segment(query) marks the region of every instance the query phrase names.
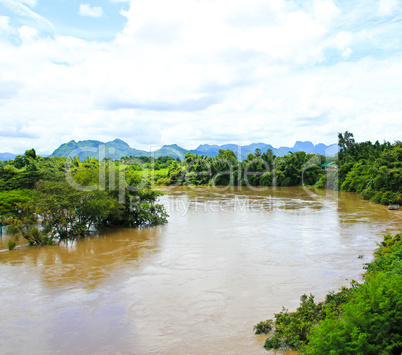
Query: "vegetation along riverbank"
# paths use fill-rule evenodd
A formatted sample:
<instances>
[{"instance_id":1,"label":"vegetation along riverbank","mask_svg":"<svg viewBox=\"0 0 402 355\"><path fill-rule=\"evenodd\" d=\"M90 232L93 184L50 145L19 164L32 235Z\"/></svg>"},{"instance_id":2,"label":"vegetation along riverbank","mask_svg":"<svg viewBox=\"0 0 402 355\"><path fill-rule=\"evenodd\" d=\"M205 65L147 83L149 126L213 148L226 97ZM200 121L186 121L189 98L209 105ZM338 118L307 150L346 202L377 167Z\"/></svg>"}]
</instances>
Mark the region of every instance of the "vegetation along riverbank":
<instances>
[{"instance_id":1,"label":"vegetation along riverbank","mask_svg":"<svg viewBox=\"0 0 402 355\"><path fill-rule=\"evenodd\" d=\"M293 348L305 354L317 355L326 354L359 354L372 355L383 354L400 355L402 351L402 233L394 236L386 235L374 253L375 259L365 266L365 272L362 284L354 281L348 287L344 287L337 292L330 292L323 302L315 303L313 295L302 295L300 299L300 306L293 313L284 308L280 313L275 314L275 321L269 320L261 322L254 327L256 333L272 333L265 343L265 349Z\"/></svg>"},{"instance_id":2,"label":"vegetation along riverbank","mask_svg":"<svg viewBox=\"0 0 402 355\"><path fill-rule=\"evenodd\" d=\"M50 158L37 156L34 149L28 151L22 156L17 156L15 160L3 163L0 167L0 208L1 224L8 226L7 231L17 237L22 236L32 245L49 245L64 239L72 239L88 235L90 231L110 226L119 226L138 227L155 225L167 222L167 214L163 206L155 202L161 193L146 186L139 186L131 179L127 179L122 175L118 165L113 161L106 161L100 162L96 159L90 159L80 162L78 158L73 160L66 158ZM9 239L9 250L15 246L15 240Z\"/></svg>"},{"instance_id":3,"label":"vegetation along riverbank","mask_svg":"<svg viewBox=\"0 0 402 355\"><path fill-rule=\"evenodd\" d=\"M402 233L394 236L386 235L374 254L375 259L366 266L362 284L354 281L348 287L344 287L337 292L330 292L323 302L316 303L313 295L301 295L300 306L293 313L284 308L281 312L274 315L275 320L262 321L254 327L256 334L263 333L270 334L264 345L266 349L294 349L306 354L391 354L400 355L402 351ZM352 133L339 134L339 144L341 148L337 158L338 170L330 170L322 176L315 186L359 193L362 197L375 203L392 204L393 209L398 209L401 202L402 182L402 147L400 141L393 144L375 142L355 143Z\"/></svg>"}]
</instances>

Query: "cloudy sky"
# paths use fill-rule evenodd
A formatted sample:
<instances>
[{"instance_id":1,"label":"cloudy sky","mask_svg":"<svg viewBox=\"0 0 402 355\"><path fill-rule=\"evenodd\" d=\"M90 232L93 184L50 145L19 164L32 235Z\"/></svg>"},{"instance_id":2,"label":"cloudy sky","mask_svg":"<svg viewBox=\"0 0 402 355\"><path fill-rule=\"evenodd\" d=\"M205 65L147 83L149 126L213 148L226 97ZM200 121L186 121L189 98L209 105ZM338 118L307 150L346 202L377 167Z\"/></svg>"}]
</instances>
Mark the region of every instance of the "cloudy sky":
<instances>
[{"instance_id":1,"label":"cloudy sky","mask_svg":"<svg viewBox=\"0 0 402 355\"><path fill-rule=\"evenodd\" d=\"M201 143L211 144L264 142L277 146L292 146L296 140L309 140L315 143L336 143L338 132L352 131L358 141L371 140L402 140L402 2L393 0L164 0L0 0L0 152L20 153L33 147L40 153L50 153L62 143L72 140L95 139L105 141L121 138L133 147L145 149L175 143L186 148L194 148Z\"/></svg>"}]
</instances>

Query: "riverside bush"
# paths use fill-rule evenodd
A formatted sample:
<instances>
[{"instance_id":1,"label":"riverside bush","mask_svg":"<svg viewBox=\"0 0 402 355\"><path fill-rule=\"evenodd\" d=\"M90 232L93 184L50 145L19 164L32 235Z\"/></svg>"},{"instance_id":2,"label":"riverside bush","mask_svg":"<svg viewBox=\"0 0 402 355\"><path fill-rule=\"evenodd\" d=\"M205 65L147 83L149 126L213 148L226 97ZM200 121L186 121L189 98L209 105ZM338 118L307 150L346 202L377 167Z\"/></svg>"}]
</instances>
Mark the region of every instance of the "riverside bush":
<instances>
[{"instance_id":1,"label":"riverside bush","mask_svg":"<svg viewBox=\"0 0 402 355\"><path fill-rule=\"evenodd\" d=\"M336 354L355 354L374 355L379 354L400 355L402 351L402 233L394 236L386 235L374 253L375 259L365 266L366 270L363 283L352 282L349 288L344 287L337 293L332 292L327 295L325 301L315 304L313 296L302 295L300 306L294 312L289 312L285 309L275 315L275 330L272 337L265 342L265 349L292 348L309 355Z\"/></svg>"}]
</instances>

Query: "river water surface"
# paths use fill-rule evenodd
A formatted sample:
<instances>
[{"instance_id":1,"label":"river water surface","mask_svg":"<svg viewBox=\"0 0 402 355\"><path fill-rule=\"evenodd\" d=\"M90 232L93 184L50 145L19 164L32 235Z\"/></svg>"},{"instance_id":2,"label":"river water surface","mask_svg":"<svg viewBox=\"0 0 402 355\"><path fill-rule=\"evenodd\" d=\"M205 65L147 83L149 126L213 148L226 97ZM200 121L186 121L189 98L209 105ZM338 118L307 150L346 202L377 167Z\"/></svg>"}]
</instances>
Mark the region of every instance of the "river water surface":
<instances>
[{"instance_id":1,"label":"river water surface","mask_svg":"<svg viewBox=\"0 0 402 355\"><path fill-rule=\"evenodd\" d=\"M168 224L145 229L114 229L86 239L50 247L25 247L0 252L0 354L117 354L270 354L263 349L265 336L253 335L253 326L260 321L270 318L284 306L292 311L298 306L300 294L312 292L321 301L327 292L348 284L347 279L360 280L363 264L373 259L371 254L384 233L400 232L402 228L402 213L361 200L356 194L320 192L323 196L312 195L298 188L272 188L254 191L245 188L221 191L209 188L163 188L166 195L161 198L170 215ZM3 237L0 248L5 250L7 238Z\"/></svg>"}]
</instances>

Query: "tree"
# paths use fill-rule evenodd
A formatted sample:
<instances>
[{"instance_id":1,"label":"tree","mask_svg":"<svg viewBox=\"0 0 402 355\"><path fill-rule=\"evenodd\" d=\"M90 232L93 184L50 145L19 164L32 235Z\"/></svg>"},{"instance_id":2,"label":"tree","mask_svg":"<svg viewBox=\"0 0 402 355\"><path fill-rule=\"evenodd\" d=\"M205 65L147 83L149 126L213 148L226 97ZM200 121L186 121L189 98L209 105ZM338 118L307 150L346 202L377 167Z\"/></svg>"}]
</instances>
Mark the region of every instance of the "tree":
<instances>
[{"instance_id":1,"label":"tree","mask_svg":"<svg viewBox=\"0 0 402 355\"><path fill-rule=\"evenodd\" d=\"M32 201L34 198L35 193L31 190L26 189L24 190L20 190L4 191L0 192L0 217L5 218L13 217L18 218L21 212L21 207L22 205Z\"/></svg>"},{"instance_id":2,"label":"tree","mask_svg":"<svg viewBox=\"0 0 402 355\"><path fill-rule=\"evenodd\" d=\"M185 179L185 172L182 167L179 161L174 161L170 164L168 172L169 184L177 186L183 184L183 183Z\"/></svg>"},{"instance_id":3,"label":"tree","mask_svg":"<svg viewBox=\"0 0 402 355\"><path fill-rule=\"evenodd\" d=\"M127 188L125 195L124 210L120 224L132 227L151 226L166 223L168 215L164 209L163 205L155 203L158 197L162 195L161 192L149 189L129 191Z\"/></svg>"},{"instance_id":4,"label":"tree","mask_svg":"<svg viewBox=\"0 0 402 355\"><path fill-rule=\"evenodd\" d=\"M210 181L212 173L212 159L209 157L205 157L202 155L196 155L189 153L185 154L186 171L187 169L186 176L186 180L188 184L196 186L203 185L208 185Z\"/></svg>"},{"instance_id":5,"label":"tree","mask_svg":"<svg viewBox=\"0 0 402 355\"><path fill-rule=\"evenodd\" d=\"M35 149L31 148L33 149L25 151L24 156L25 160L28 161L30 160L28 159L36 160L37 157Z\"/></svg>"},{"instance_id":6,"label":"tree","mask_svg":"<svg viewBox=\"0 0 402 355\"><path fill-rule=\"evenodd\" d=\"M238 165L237 158L234 152L228 149L224 150L220 149L218 154L213 158L212 167L213 176L212 181L213 186L232 186L236 184L237 180L237 171Z\"/></svg>"},{"instance_id":7,"label":"tree","mask_svg":"<svg viewBox=\"0 0 402 355\"><path fill-rule=\"evenodd\" d=\"M353 134L347 131L344 134L340 133L338 135L338 145L342 147L345 150L351 149L355 143L355 142Z\"/></svg>"}]
</instances>

